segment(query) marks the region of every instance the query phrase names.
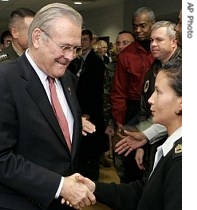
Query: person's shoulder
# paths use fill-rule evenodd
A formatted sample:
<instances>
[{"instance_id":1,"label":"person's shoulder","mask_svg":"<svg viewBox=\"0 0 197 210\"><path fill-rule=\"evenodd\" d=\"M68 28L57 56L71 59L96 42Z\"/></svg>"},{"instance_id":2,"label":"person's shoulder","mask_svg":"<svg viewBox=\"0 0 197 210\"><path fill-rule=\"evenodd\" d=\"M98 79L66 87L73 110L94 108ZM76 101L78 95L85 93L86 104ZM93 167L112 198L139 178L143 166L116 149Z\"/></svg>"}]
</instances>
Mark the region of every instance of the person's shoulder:
<instances>
[{"instance_id":1,"label":"person's shoulder","mask_svg":"<svg viewBox=\"0 0 197 210\"><path fill-rule=\"evenodd\" d=\"M182 60L182 49L178 46L174 53L171 57L170 60L175 59L175 60L178 59Z\"/></svg>"},{"instance_id":2,"label":"person's shoulder","mask_svg":"<svg viewBox=\"0 0 197 210\"><path fill-rule=\"evenodd\" d=\"M9 47L3 50L0 54L0 63L8 63L13 60L17 59L19 56L15 51L12 45L9 46Z\"/></svg>"},{"instance_id":3,"label":"person's shoulder","mask_svg":"<svg viewBox=\"0 0 197 210\"><path fill-rule=\"evenodd\" d=\"M90 54L89 52L90 56L91 57L89 57L91 61L95 66L95 68L98 64L100 67L100 65L104 67L102 68L105 68L105 64L101 57L96 53L95 52L91 50Z\"/></svg>"},{"instance_id":4,"label":"person's shoulder","mask_svg":"<svg viewBox=\"0 0 197 210\"><path fill-rule=\"evenodd\" d=\"M177 58L182 60L182 48L178 47L178 48L177 52L178 50L178 54Z\"/></svg>"},{"instance_id":5,"label":"person's shoulder","mask_svg":"<svg viewBox=\"0 0 197 210\"><path fill-rule=\"evenodd\" d=\"M0 54L0 63L4 63L6 61L10 60L9 56L6 52L2 51Z\"/></svg>"},{"instance_id":6,"label":"person's shoulder","mask_svg":"<svg viewBox=\"0 0 197 210\"><path fill-rule=\"evenodd\" d=\"M72 79L77 80L77 76L71 71L68 69L67 69L65 73L65 77L66 76Z\"/></svg>"},{"instance_id":7,"label":"person's shoulder","mask_svg":"<svg viewBox=\"0 0 197 210\"><path fill-rule=\"evenodd\" d=\"M97 60L102 60L100 56L95 52L94 51L92 48L87 57L88 59L88 57L91 58L89 57L94 58Z\"/></svg>"}]
</instances>

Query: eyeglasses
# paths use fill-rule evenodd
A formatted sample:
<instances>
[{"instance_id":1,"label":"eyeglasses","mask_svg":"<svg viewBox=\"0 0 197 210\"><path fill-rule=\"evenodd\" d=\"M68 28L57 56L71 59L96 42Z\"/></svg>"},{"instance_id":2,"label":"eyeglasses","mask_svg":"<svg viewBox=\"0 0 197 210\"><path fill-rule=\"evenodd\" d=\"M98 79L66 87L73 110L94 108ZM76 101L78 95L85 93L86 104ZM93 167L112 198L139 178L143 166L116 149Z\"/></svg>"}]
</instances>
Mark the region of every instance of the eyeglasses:
<instances>
[{"instance_id":1,"label":"eyeglasses","mask_svg":"<svg viewBox=\"0 0 197 210\"><path fill-rule=\"evenodd\" d=\"M48 38L49 36L49 38L52 42L56 44L56 47L57 45L59 49L60 48L62 52L62 54L67 54L71 52L75 52L75 53L80 51L81 49L81 47L80 46L76 46L72 47L74 46L64 45L60 45L52 39L50 35L45 31L42 29L41 30Z\"/></svg>"},{"instance_id":2,"label":"eyeglasses","mask_svg":"<svg viewBox=\"0 0 197 210\"><path fill-rule=\"evenodd\" d=\"M124 46L130 44L132 42L126 41L121 41L123 42L118 41L117 40L116 45L120 46L118 45L123 45Z\"/></svg>"}]
</instances>

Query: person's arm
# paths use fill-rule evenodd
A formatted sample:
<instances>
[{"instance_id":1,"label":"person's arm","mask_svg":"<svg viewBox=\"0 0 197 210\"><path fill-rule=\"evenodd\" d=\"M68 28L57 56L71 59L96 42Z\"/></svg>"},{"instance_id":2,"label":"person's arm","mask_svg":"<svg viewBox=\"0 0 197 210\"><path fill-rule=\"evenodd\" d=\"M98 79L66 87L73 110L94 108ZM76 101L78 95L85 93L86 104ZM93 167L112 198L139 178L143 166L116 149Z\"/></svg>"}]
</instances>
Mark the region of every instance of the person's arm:
<instances>
[{"instance_id":1,"label":"person's arm","mask_svg":"<svg viewBox=\"0 0 197 210\"><path fill-rule=\"evenodd\" d=\"M116 149L115 152L117 152L119 154L126 152L125 155L126 156L132 151L140 147L144 146L147 142L151 144L159 140L166 135L166 128L163 126L158 124L154 124L150 126L150 127L143 131L138 131L132 132L125 130L124 131L125 136L122 136L122 140L121 140L115 145Z\"/></svg>"},{"instance_id":2,"label":"person's arm","mask_svg":"<svg viewBox=\"0 0 197 210\"><path fill-rule=\"evenodd\" d=\"M111 93L110 98L111 96L112 111L113 117L118 126L124 124L124 121L127 108L127 101L128 95L127 97L128 83L128 74L125 69L124 64L124 57L120 55L119 56L118 61L116 65L116 69L115 71L114 78L112 86Z\"/></svg>"},{"instance_id":3,"label":"person's arm","mask_svg":"<svg viewBox=\"0 0 197 210\"><path fill-rule=\"evenodd\" d=\"M75 178L80 182L84 184L89 188L91 192L93 192L96 197L97 201L98 201L108 206L113 209L122 210L120 209L129 210L134 210L136 209L143 190L144 182L144 180L128 183L130 184L123 184L109 183L97 182L93 182L89 179L82 176L76 176Z\"/></svg>"},{"instance_id":4,"label":"person's arm","mask_svg":"<svg viewBox=\"0 0 197 210\"><path fill-rule=\"evenodd\" d=\"M139 131L130 131L124 130L124 137L123 135L119 136L122 138L115 146L115 152L119 154L126 153L123 155L127 156L132 151L136 149L145 145L148 141L147 137L141 132Z\"/></svg>"},{"instance_id":5,"label":"person's arm","mask_svg":"<svg viewBox=\"0 0 197 210\"><path fill-rule=\"evenodd\" d=\"M164 136L167 134L167 130L165 126L158 124L152 124L154 125L150 125L152 126L146 129L147 130L142 131L149 141L149 144L152 144L159 140Z\"/></svg>"},{"instance_id":6,"label":"person's arm","mask_svg":"<svg viewBox=\"0 0 197 210\"><path fill-rule=\"evenodd\" d=\"M86 206L92 205L96 203L96 201L95 197L93 193L83 182L79 182L76 177L80 176L80 174L76 173L71 176L67 177L64 177L63 185L61 190L60 192L60 196L62 196L62 198L61 203L64 204L65 203L77 209L82 208Z\"/></svg>"}]
</instances>

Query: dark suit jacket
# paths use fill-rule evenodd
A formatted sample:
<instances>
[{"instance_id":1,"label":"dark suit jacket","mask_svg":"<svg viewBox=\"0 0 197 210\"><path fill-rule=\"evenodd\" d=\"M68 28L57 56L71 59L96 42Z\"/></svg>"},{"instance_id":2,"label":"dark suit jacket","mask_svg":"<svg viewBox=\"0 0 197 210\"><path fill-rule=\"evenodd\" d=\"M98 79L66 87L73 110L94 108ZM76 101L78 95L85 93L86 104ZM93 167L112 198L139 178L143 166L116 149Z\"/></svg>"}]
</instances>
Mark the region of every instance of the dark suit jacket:
<instances>
[{"instance_id":1,"label":"dark suit jacket","mask_svg":"<svg viewBox=\"0 0 197 210\"><path fill-rule=\"evenodd\" d=\"M90 121L96 125L96 132L88 136L82 137L82 145L81 150L82 156L86 155L90 157L100 154L104 147L106 142L104 134L105 129L104 120L103 102L104 92L104 83L103 85L104 79L105 65L102 59L92 50L91 50L87 56L85 60L83 68L79 78L77 89L77 95L82 112L82 114L88 114L90 117Z\"/></svg>"},{"instance_id":2,"label":"dark suit jacket","mask_svg":"<svg viewBox=\"0 0 197 210\"><path fill-rule=\"evenodd\" d=\"M181 147L182 143L182 139L180 139L175 142L174 146L169 153L165 157L161 158L150 178L146 181L143 180L129 183L130 184L116 184L96 183L96 189L95 193L97 200L109 206L115 210L182 210L182 151Z\"/></svg>"},{"instance_id":3,"label":"dark suit jacket","mask_svg":"<svg viewBox=\"0 0 197 210\"><path fill-rule=\"evenodd\" d=\"M72 149L72 154L70 154L65 140L43 86L39 78L24 54L19 59L9 64L1 64L0 67L0 207L21 210L52 209L59 210L61 205L58 199L53 199L60 183L61 176L67 176L78 170L77 164L78 158L79 142L81 135L81 113L75 93L76 79L73 74L68 71L65 74L60 80L68 103L74 118L74 125Z\"/></svg>"}]
</instances>

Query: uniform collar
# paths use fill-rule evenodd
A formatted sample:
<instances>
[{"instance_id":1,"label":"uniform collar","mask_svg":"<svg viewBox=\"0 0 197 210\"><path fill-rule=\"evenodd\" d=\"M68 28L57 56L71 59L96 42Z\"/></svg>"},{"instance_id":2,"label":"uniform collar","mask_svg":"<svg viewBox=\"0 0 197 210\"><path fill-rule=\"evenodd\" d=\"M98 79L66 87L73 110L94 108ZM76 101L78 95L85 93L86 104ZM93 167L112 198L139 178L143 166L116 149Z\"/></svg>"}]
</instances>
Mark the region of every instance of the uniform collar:
<instances>
[{"instance_id":1,"label":"uniform collar","mask_svg":"<svg viewBox=\"0 0 197 210\"><path fill-rule=\"evenodd\" d=\"M161 145L163 153L164 158L173 147L175 141L176 141L180 138L182 137L182 126L178 128L173 134L169 136L165 142Z\"/></svg>"}]
</instances>

